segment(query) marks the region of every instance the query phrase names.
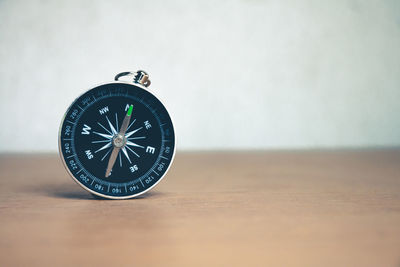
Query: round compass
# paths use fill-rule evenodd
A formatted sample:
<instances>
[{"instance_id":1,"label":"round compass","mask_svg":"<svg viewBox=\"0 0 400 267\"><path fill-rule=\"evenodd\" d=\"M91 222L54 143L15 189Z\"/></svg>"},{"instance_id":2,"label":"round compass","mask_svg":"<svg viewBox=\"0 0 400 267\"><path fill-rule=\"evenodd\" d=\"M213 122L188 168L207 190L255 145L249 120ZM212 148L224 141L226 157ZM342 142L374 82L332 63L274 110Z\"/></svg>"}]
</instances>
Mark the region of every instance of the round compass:
<instances>
[{"instance_id":1,"label":"round compass","mask_svg":"<svg viewBox=\"0 0 400 267\"><path fill-rule=\"evenodd\" d=\"M126 72L117 75L114 82L103 84L89 90L75 100L68 109L62 121L59 134L59 149L62 160L66 168L74 180L89 192L102 197L116 199L131 198L146 192L154 186L164 177L172 162L175 151L175 136L172 121L165 107L156 96L147 89L150 83L147 73L139 71L135 73ZM118 78L125 75L134 75L133 83L118 81Z\"/></svg>"}]
</instances>

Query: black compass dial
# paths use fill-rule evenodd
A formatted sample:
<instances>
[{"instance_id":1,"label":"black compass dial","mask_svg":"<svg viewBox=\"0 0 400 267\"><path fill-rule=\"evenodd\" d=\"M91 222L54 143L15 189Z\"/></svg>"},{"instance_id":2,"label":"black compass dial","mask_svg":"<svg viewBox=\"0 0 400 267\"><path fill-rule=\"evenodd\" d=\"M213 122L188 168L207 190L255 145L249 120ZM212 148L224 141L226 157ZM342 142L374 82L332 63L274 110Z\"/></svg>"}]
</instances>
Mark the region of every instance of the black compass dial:
<instances>
[{"instance_id":1,"label":"black compass dial","mask_svg":"<svg viewBox=\"0 0 400 267\"><path fill-rule=\"evenodd\" d=\"M65 165L78 183L93 193L104 197L119 198L131 197L140 194L153 186L163 177L170 165L174 154L175 140L173 125L166 109L156 97L148 91L132 84L116 82L95 87L81 96L71 105L66 114L61 127L59 145Z\"/></svg>"}]
</instances>

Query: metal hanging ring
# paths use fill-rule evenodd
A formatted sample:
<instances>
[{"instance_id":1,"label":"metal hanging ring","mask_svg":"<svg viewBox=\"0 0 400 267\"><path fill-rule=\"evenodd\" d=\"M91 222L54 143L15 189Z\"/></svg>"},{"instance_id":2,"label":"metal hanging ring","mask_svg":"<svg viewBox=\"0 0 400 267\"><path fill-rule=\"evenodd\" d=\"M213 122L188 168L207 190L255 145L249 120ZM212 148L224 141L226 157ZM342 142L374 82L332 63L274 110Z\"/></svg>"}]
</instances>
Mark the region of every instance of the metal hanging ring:
<instances>
[{"instance_id":1,"label":"metal hanging ring","mask_svg":"<svg viewBox=\"0 0 400 267\"><path fill-rule=\"evenodd\" d=\"M127 76L132 76L136 74L132 72L122 72L118 74L117 74L114 79L116 81L118 81L120 77Z\"/></svg>"},{"instance_id":2,"label":"metal hanging ring","mask_svg":"<svg viewBox=\"0 0 400 267\"><path fill-rule=\"evenodd\" d=\"M142 85L146 87L150 86L151 82L149 79L149 75L144 71L143 70L139 70L136 72L122 72L116 75L114 79L117 81L118 81L120 77L127 76L134 76L133 81L135 83L141 84Z\"/></svg>"}]
</instances>

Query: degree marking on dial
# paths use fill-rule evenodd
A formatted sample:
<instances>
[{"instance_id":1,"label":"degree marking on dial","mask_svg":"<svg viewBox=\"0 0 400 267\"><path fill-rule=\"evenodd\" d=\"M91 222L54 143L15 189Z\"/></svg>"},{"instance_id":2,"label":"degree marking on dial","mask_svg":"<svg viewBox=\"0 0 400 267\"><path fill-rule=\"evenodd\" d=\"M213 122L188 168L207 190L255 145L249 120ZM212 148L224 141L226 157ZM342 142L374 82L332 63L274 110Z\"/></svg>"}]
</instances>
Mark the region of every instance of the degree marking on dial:
<instances>
[{"instance_id":1,"label":"degree marking on dial","mask_svg":"<svg viewBox=\"0 0 400 267\"><path fill-rule=\"evenodd\" d=\"M144 127L139 127L141 128L138 128L130 132L125 134L125 137L128 138L129 137L143 128Z\"/></svg>"},{"instance_id":2,"label":"degree marking on dial","mask_svg":"<svg viewBox=\"0 0 400 267\"><path fill-rule=\"evenodd\" d=\"M72 124L75 125L75 123L71 121L67 120L66 119L67 122Z\"/></svg>"},{"instance_id":3,"label":"degree marking on dial","mask_svg":"<svg viewBox=\"0 0 400 267\"><path fill-rule=\"evenodd\" d=\"M156 171L152 170L158 177L159 175Z\"/></svg>"},{"instance_id":4,"label":"degree marking on dial","mask_svg":"<svg viewBox=\"0 0 400 267\"><path fill-rule=\"evenodd\" d=\"M62 139L65 141L72 141L72 139Z\"/></svg>"},{"instance_id":5,"label":"degree marking on dial","mask_svg":"<svg viewBox=\"0 0 400 267\"><path fill-rule=\"evenodd\" d=\"M143 180L139 179L143 187L145 187L145 186L142 181Z\"/></svg>"},{"instance_id":6,"label":"degree marking on dial","mask_svg":"<svg viewBox=\"0 0 400 267\"><path fill-rule=\"evenodd\" d=\"M79 109L81 109L82 112L84 110L78 105L77 105Z\"/></svg>"},{"instance_id":7,"label":"degree marking on dial","mask_svg":"<svg viewBox=\"0 0 400 267\"><path fill-rule=\"evenodd\" d=\"M161 156L159 157L167 160L169 160L169 159L163 156Z\"/></svg>"},{"instance_id":8,"label":"degree marking on dial","mask_svg":"<svg viewBox=\"0 0 400 267\"><path fill-rule=\"evenodd\" d=\"M73 155L71 155L67 157L67 159L75 156L75 154Z\"/></svg>"},{"instance_id":9,"label":"degree marking on dial","mask_svg":"<svg viewBox=\"0 0 400 267\"><path fill-rule=\"evenodd\" d=\"M83 169L80 169L82 170L80 170L75 174L79 174Z\"/></svg>"}]
</instances>

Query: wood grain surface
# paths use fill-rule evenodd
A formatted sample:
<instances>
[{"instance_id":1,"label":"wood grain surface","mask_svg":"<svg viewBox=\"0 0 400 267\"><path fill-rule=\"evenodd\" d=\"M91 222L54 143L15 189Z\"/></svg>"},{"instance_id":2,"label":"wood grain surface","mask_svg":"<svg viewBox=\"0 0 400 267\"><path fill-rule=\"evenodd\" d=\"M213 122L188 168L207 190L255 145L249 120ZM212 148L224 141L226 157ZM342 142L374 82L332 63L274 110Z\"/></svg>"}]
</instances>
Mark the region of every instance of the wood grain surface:
<instances>
[{"instance_id":1,"label":"wood grain surface","mask_svg":"<svg viewBox=\"0 0 400 267\"><path fill-rule=\"evenodd\" d=\"M100 200L94 198L70 179L57 155L0 155L0 266L364 266L400 266L400 150L393 150L345 151L228 152L178 153L173 166L165 179L149 193L139 198L130 200Z\"/></svg>"}]
</instances>

